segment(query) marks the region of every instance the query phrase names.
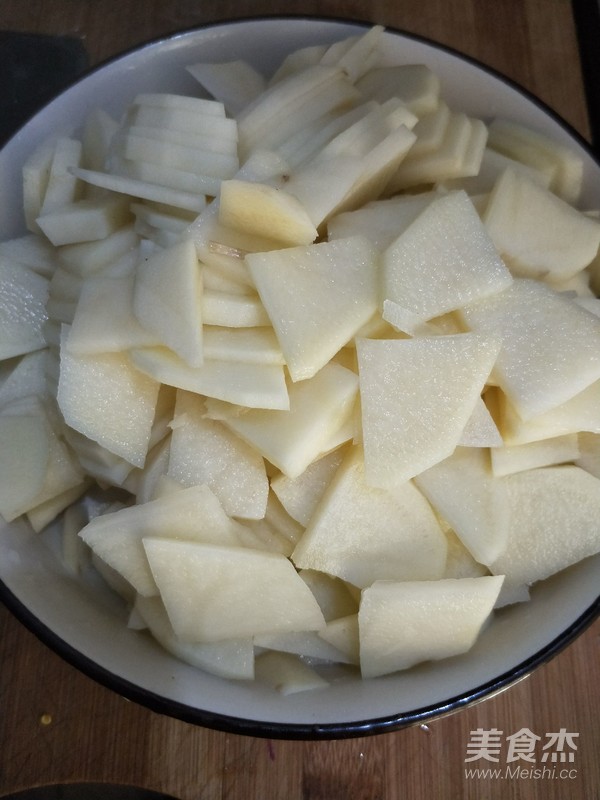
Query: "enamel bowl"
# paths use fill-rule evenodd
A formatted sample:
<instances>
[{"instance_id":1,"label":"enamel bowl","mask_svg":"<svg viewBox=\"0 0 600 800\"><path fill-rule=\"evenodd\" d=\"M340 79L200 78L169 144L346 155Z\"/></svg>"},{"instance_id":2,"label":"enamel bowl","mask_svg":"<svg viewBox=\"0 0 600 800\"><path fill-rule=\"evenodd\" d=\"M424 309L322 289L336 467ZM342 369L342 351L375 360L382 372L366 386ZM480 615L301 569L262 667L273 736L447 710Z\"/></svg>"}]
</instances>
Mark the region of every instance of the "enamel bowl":
<instances>
[{"instance_id":1,"label":"enamel bowl","mask_svg":"<svg viewBox=\"0 0 600 800\"><path fill-rule=\"evenodd\" d=\"M47 542L49 536L37 536L21 521L0 525L0 595L12 611L46 643L79 669L122 695L159 712L200 725L244 734L285 738L340 738L378 733L425 721L484 699L523 678L566 646L599 615L600 558L588 559L534 588L531 601L499 611L469 653L442 662L428 663L399 674L363 682L358 679L342 678L323 690L283 696L260 684L220 680L175 660L144 634L126 628L126 610L105 588L83 584L68 574ZM140 47L95 69L33 117L8 143L0 155L0 181L4 194L0 210L0 240L24 233L21 215L21 167L28 154L50 134L80 125L89 111L100 106L116 117L138 92L172 91L191 94L199 88L183 67L196 61L245 59L269 75L287 53L302 46L338 40L366 29L358 24L299 18L274 18L213 25L175 35ZM484 119L501 114L548 133L579 151L585 162L584 206L600 208L600 168L580 138L542 104L506 80L466 58L425 41L390 31L385 34L384 45L389 57L408 63L427 63L442 79L442 94L451 106Z\"/></svg>"}]
</instances>

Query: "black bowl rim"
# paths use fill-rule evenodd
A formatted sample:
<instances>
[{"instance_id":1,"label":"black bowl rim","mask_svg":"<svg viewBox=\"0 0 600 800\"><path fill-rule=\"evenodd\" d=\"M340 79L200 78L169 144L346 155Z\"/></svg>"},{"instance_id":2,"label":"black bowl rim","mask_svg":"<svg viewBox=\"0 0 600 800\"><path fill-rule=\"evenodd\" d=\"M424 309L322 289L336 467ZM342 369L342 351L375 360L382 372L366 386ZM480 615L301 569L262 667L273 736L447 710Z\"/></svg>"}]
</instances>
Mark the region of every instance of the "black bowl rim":
<instances>
[{"instance_id":1,"label":"black bowl rim","mask_svg":"<svg viewBox=\"0 0 600 800\"><path fill-rule=\"evenodd\" d=\"M432 705L406 712L393 713L382 717L337 723L285 723L242 718L192 707L143 688L99 665L63 639L38 619L16 595L0 579L0 599L12 614L44 644L85 675L111 691L152 711L189 723L231 734L283 740L322 740L345 739L377 735L419 725L450 714L489 698L510 687L556 656L586 630L600 615L600 596L567 628L544 647L511 669L469 691ZM366 20L310 15L267 14L219 20L192 26L142 42L108 58L88 69L23 123L8 141L12 140L25 125L69 89L110 64L130 55L197 31L240 23L259 23L267 21L297 21L352 25L362 29L377 24ZM418 42L451 55L494 77L519 93L563 128L600 167L600 162L589 142L551 107L523 86L475 58L424 36L386 25L387 32Z\"/></svg>"},{"instance_id":2,"label":"black bowl rim","mask_svg":"<svg viewBox=\"0 0 600 800\"><path fill-rule=\"evenodd\" d=\"M175 797L156 791L127 784L83 781L64 783L55 783L33 787L2 796L2 800L79 800L83 797L93 800L152 800L177 800Z\"/></svg>"}]
</instances>

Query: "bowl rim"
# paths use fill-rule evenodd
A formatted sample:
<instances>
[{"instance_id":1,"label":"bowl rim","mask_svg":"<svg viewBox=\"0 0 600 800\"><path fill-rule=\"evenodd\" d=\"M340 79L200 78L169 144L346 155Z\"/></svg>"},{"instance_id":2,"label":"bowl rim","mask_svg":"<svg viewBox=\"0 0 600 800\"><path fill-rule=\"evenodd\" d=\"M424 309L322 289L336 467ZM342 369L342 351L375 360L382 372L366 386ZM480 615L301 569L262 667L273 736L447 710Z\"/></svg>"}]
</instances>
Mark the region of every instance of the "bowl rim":
<instances>
[{"instance_id":1,"label":"bowl rim","mask_svg":"<svg viewBox=\"0 0 600 800\"><path fill-rule=\"evenodd\" d=\"M306 14L266 13L221 19L192 25L164 34L160 34L130 46L87 67L74 79L47 99L37 110L19 124L8 138L0 143L1 152L13 138L39 114L70 89L111 64L147 49L208 29L246 23L259 23L267 21L312 22L323 24L353 26L364 29L380 24L384 27L385 32L412 40L453 56L498 80L522 95L562 127L588 154L600 167L600 151L558 112L524 85L477 58L461 51L455 47L436 40L428 36L370 20L353 17L337 17L325 15Z\"/></svg>"},{"instance_id":2,"label":"bowl rim","mask_svg":"<svg viewBox=\"0 0 600 800\"><path fill-rule=\"evenodd\" d=\"M89 658L43 623L0 581L0 599L11 613L40 641L69 664L107 689L154 712L189 723L231 734L282 740L322 740L347 739L377 735L423 724L444 717L488 699L511 687L554 658L577 638L600 617L600 596L568 627L543 648L511 669L467 692L449 698L445 701L406 712L392 713L386 716L347 722L315 724L311 723L285 723L236 717L190 706L182 702L166 698L118 675Z\"/></svg>"},{"instance_id":3,"label":"bowl rim","mask_svg":"<svg viewBox=\"0 0 600 800\"><path fill-rule=\"evenodd\" d=\"M154 712L206 728L237 735L286 740L323 740L346 739L383 734L422 724L446 716L483 701L509 688L558 655L600 617L600 595L572 623L545 646L510 669L470 690L428 706L369 719L320 724L310 723L276 722L238 717L194 707L144 688L98 664L60 636L38 618L16 594L0 579L0 600L14 617L40 641L73 667L105 688ZM310 22L322 24L355 26L364 30L378 23L362 19L304 14L274 14L244 16L201 23L145 40L90 66L25 120L2 145L1 150L31 121L70 89L113 63L162 44L216 27L226 27L242 23L262 23L266 21ZM452 56L489 75L514 90L552 119L577 143L600 168L600 156L588 140L548 104L518 82L476 58L426 36L385 24L386 32L427 46Z\"/></svg>"}]
</instances>

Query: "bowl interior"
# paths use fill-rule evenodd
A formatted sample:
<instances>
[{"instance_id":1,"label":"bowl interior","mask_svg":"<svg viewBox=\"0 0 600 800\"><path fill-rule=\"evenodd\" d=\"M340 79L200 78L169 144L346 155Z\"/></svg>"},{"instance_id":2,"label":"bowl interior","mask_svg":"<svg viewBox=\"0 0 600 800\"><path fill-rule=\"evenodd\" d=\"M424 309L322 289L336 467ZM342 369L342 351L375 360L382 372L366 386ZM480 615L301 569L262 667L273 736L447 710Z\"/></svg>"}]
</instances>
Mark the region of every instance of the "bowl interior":
<instances>
[{"instance_id":1,"label":"bowl interior","mask_svg":"<svg viewBox=\"0 0 600 800\"><path fill-rule=\"evenodd\" d=\"M210 726L268 736L346 736L381 731L449 711L499 690L528 672L571 640L599 612L600 557L589 559L534 588L531 601L501 610L469 653L446 661L422 665L400 674L363 682L345 677L336 678L327 690L283 697L260 685L230 682L212 677L175 660L145 635L126 628L126 609L100 584L78 582L65 571L52 546L52 533L39 537L21 520L9 525L0 522L0 577L4 599L41 637L79 667L118 692L165 713ZM356 24L299 18L255 20L209 26L152 43L111 61L89 74L30 120L0 152L0 181L4 188L4 200L0 208L0 239L25 233L21 213L21 166L27 155L48 135L76 131L89 111L99 106L116 116L139 91L197 92L197 84L183 68L194 61L246 59L268 75L288 52L305 45L333 41L358 32ZM486 120L499 114L530 125L569 144L582 155L585 163L584 207L600 207L600 168L578 137L546 109L510 83L450 51L398 33L385 34L385 54L392 62L428 64L442 79L442 94L451 106Z\"/></svg>"}]
</instances>

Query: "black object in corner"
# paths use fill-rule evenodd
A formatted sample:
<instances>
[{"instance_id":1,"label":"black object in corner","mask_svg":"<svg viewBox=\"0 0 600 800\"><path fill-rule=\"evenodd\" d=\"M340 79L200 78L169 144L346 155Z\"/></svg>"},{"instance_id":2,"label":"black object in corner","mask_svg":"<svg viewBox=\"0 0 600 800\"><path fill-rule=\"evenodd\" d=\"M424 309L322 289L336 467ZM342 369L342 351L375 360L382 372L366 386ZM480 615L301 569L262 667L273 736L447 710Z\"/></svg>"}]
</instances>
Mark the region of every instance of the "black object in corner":
<instances>
[{"instance_id":1,"label":"black object in corner","mask_svg":"<svg viewBox=\"0 0 600 800\"><path fill-rule=\"evenodd\" d=\"M0 145L4 143L30 116L79 77L89 66L88 55L82 41L74 37L0 31L0 85L2 89L0 96Z\"/></svg>"},{"instance_id":2,"label":"black object in corner","mask_svg":"<svg viewBox=\"0 0 600 800\"><path fill-rule=\"evenodd\" d=\"M582 70L586 95L592 143L597 155L600 155L600 0L572 0L572 5L579 46Z\"/></svg>"},{"instance_id":3,"label":"black object in corner","mask_svg":"<svg viewBox=\"0 0 600 800\"><path fill-rule=\"evenodd\" d=\"M67 785L61 784L34 788L3 797L2 800L177 800L172 797L161 793L129 786L95 783L76 783Z\"/></svg>"}]
</instances>

